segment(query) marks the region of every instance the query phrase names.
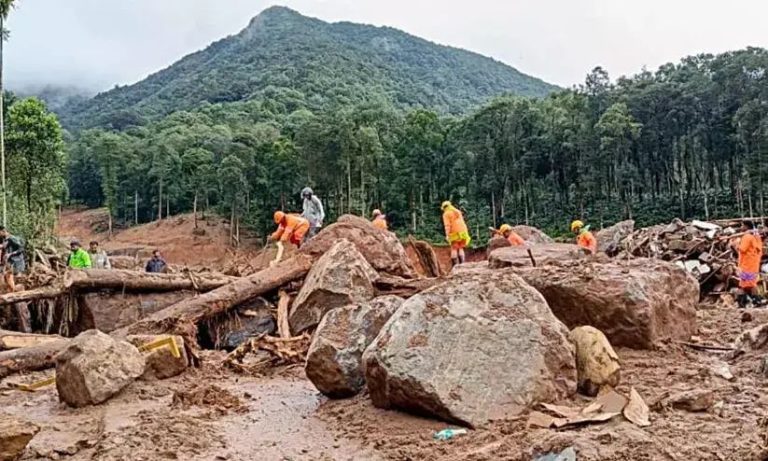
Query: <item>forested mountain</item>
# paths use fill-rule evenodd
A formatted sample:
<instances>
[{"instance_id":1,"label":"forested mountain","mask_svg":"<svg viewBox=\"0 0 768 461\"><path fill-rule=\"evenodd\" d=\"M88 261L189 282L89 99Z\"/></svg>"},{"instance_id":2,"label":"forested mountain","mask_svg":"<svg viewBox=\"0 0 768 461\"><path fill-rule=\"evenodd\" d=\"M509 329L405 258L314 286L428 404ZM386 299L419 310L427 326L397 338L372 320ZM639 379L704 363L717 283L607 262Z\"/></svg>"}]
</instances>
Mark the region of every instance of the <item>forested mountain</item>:
<instances>
[{"instance_id":1,"label":"forested mountain","mask_svg":"<svg viewBox=\"0 0 768 461\"><path fill-rule=\"evenodd\" d=\"M317 110L346 106L380 98L399 108L429 108L445 114L458 114L505 93L527 96L544 96L557 88L496 61L464 50L437 45L394 29L347 23L332 24L306 17L285 7L272 7L261 13L239 34L221 40L134 85L116 88L87 101L69 106L59 111L63 124L70 129L101 127L120 129L133 125L142 125L179 110L189 110L207 104L270 99L276 111L291 112L299 108Z\"/></svg>"},{"instance_id":2,"label":"forested mountain","mask_svg":"<svg viewBox=\"0 0 768 461\"><path fill-rule=\"evenodd\" d=\"M308 184L324 199L331 220L345 211L368 216L372 207L386 210L395 230L440 240L439 202L450 198L464 210L478 242L486 227L504 222L533 224L552 232L566 232L569 221L578 216L597 226L632 217L644 226L679 218L765 215L765 196L768 191L768 51L759 47L717 55L700 55L612 82L603 68L594 69L580 88L558 92L540 100L505 95L461 117L452 117L433 109L404 109L385 98L372 98L313 108L298 105L294 111L265 94L243 102L211 104L189 111L178 111L146 125L118 131L98 129L79 132L70 144L70 198L92 205L106 204L119 221L142 222L197 207L214 208L264 233L272 227L271 214L275 209L300 210L299 191Z\"/></svg>"}]
</instances>

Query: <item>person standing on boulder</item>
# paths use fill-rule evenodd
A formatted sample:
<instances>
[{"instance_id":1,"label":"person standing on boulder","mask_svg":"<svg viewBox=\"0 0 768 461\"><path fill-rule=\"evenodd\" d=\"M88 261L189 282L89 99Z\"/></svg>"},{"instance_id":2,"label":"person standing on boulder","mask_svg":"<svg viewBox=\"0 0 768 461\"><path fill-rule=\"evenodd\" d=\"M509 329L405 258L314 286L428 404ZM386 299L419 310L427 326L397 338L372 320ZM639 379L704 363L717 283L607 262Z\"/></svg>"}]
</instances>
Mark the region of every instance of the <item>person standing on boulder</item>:
<instances>
[{"instance_id":1,"label":"person standing on boulder","mask_svg":"<svg viewBox=\"0 0 768 461\"><path fill-rule=\"evenodd\" d=\"M744 293L739 296L739 306L745 308L754 303L759 304L763 302L757 296L757 287L759 276L761 259L763 252L763 242L755 226L754 222L750 220L745 220L742 225L742 231L745 233L737 243L739 274L739 287Z\"/></svg>"},{"instance_id":2,"label":"person standing on boulder","mask_svg":"<svg viewBox=\"0 0 768 461\"><path fill-rule=\"evenodd\" d=\"M590 254L597 254L597 241L593 234L589 231L589 226L586 226L581 220L576 220L571 223L571 231L577 235L576 240L578 246L585 250Z\"/></svg>"},{"instance_id":3,"label":"person standing on boulder","mask_svg":"<svg viewBox=\"0 0 768 461\"><path fill-rule=\"evenodd\" d=\"M308 240L314 237L322 226L324 221L325 215L323 206L321 201L318 197L314 195L313 190L306 186L301 193L303 200L303 214L300 216L309 222L309 230L306 237Z\"/></svg>"},{"instance_id":4,"label":"person standing on boulder","mask_svg":"<svg viewBox=\"0 0 768 461\"><path fill-rule=\"evenodd\" d=\"M465 263L465 253L464 249L470 244L471 240L463 215L450 201L446 201L441 204L443 222L445 231L446 239L451 246L451 259L454 266Z\"/></svg>"},{"instance_id":5,"label":"person standing on boulder","mask_svg":"<svg viewBox=\"0 0 768 461\"><path fill-rule=\"evenodd\" d=\"M388 224L385 216L379 209L375 209L372 214L373 218L372 222L373 226L379 229L384 230L388 230Z\"/></svg>"},{"instance_id":6,"label":"person standing on boulder","mask_svg":"<svg viewBox=\"0 0 768 461\"><path fill-rule=\"evenodd\" d=\"M310 222L302 217L294 214L288 214L281 211L276 211L273 216L274 222L278 225L278 229L271 235L270 240L273 241L288 242L300 247L303 242L305 237L311 228Z\"/></svg>"}]
</instances>

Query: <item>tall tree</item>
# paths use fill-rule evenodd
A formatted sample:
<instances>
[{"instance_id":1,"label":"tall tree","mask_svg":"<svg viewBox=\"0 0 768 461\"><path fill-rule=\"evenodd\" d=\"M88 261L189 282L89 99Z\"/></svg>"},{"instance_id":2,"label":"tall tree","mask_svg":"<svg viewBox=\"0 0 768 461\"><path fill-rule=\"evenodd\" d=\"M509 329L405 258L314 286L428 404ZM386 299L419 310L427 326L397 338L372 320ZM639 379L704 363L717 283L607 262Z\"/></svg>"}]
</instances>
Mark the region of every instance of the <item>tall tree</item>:
<instances>
[{"instance_id":1,"label":"tall tree","mask_svg":"<svg viewBox=\"0 0 768 461\"><path fill-rule=\"evenodd\" d=\"M7 187L6 166L5 143L4 97L3 73L4 67L4 43L7 39L9 34L5 27L6 22L11 10L16 5L16 0L0 0L0 174L2 178L2 212L3 226L7 226Z\"/></svg>"}]
</instances>

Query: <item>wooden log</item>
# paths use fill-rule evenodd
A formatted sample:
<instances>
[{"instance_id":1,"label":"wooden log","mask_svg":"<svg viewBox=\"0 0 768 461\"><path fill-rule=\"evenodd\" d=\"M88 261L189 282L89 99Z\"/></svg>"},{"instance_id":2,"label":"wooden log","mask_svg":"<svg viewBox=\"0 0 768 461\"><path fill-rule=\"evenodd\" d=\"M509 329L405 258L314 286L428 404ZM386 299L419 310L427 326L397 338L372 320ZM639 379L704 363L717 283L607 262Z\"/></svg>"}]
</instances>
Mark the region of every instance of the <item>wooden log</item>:
<instances>
[{"instance_id":1,"label":"wooden log","mask_svg":"<svg viewBox=\"0 0 768 461\"><path fill-rule=\"evenodd\" d=\"M65 349L70 342L67 338L55 341L48 342L36 346L0 352L0 379L22 371L26 372L31 371L43 370L55 367L55 358L58 353Z\"/></svg>"},{"instance_id":2,"label":"wooden log","mask_svg":"<svg viewBox=\"0 0 768 461\"><path fill-rule=\"evenodd\" d=\"M4 330L0 330L0 349L6 350L17 349L36 346L42 344L63 339L60 335L55 335L35 334Z\"/></svg>"},{"instance_id":3,"label":"wooden log","mask_svg":"<svg viewBox=\"0 0 768 461\"><path fill-rule=\"evenodd\" d=\"M406 279L394 276L380 274L379 278L373 282L378 296L385 295L395 295L407 298L438 284L446 280L441 277L433 278L411 279Z\"/></svg>"},{"instance_id":4,"label":"wooden log","mask_svg":"<svg viewBox=\"0 0 768 461\"><path fill-rule=\"evenodd\" d=\"M64 289L73 288L77 290L99 290L106 289L130 291L167 291L194 290L202 292L210 291L238 280L238 278L215 273L199 273L187 272L174 274L150 273L128 270L110 269L88 269L84 270L70 270L65 274Z\"/></svg>"},{"instance_id":5,"label":"wooden log","mask_svg":"<svg viewBox=\"0 0 768 461\"><path fill-rule=\"evenodd\" d=\"M42 299L51 299L56 298L66 292L62 286L57 285L55 286L48 286L30 290L12 292L0 295L0 305L12 305L17 303L34 301Z\"/></svg>"},{"instance_id":6,"label":"wooden log","mask_svg":"<svg viewBox=\"0 0 768 461\"><path fill-rule=\"evenodd\" d=\"M286 339L291 337L289 321L288 322L289 314L289 309L291 298L286 292L281 290L279 294L279 298L277 310L277 321L278 333L280 338Z\"/></svg>"},{"instance_id":7,"label":"wooden log","mask_svg":"<svg viewBox=\"0 0 768 461\"><path fill-rule=\"evenodd\" d=\"M310 270L312 263L312 259L305 255L298 254L278 264L194 298L184 300L155 313L137 322L125 329L116 331L113 335L130 334L156 334L173 333L194 340L196 336L195 324L202 319L213 317L247 301L279 288L292 281L304 277Z\"/></svg>"}]
</instances>

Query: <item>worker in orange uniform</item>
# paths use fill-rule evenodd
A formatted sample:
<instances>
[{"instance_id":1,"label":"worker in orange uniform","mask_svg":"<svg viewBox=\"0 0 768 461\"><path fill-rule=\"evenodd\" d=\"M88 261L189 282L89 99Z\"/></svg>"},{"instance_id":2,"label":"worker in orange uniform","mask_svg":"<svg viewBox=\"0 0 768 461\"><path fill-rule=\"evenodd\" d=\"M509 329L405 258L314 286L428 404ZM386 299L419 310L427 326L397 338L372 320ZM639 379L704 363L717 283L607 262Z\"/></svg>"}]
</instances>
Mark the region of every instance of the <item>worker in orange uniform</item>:
<instances>
[{"instance_id":1,"label":"worker in orange uniform","mask_svg":"<svg viewBox=\"0 0 768 461\"><path fill-rule=\"evenodd\" d=\"M275 260L271 262L271 265L275 265L281 260L283 252L283 243L288 242L300 247L310 227L309 221L298 215L292 214L287 214L281 211L276 211L273 216L275 224L278 224L278 229L270 236L270 240L278 242L278 252Z\"/></svg>"},{"instance_id":2,"label":"worker in orange uniform","mask_svg":"<svg viewBox=\"0 0 768 461\"><path fill-rule=\"evenodd\" d=\"M448 201L444 201L441 206L443 213L443 222L447 241L451 246L451 259L454 266L465 262L465 255L464 248L470 244L471 240L466 223L461 212Z\"/></svg>"},{"instance_id":3,"label":"worker in orange uniform","mask_svg":"<svg viewBox=\"0 0 768 461\"><path fill-rule=\"evenodd\" d=\"M507 224L503 224L497 231L494 231L494 234L499 235L505 238L509 242L511 246L524 246L526 243L524 239L518 234L513 230L511 226Z\"/></svg>"},{"instance_id":4,"label":"worker in orange uniform","mask_svg":"<svg viewBox=\"0 0 768 461\"><path fill-rule=\"evenodd\" d=\"M759 279L760 268L763 251L763 242L757 230L753 221L747 220L742 223L742 231L745 233L738 242L739 286L743 293L739 298L739 306L743 308L749 307L752 304L763 304L763 300L757 296L757 287Z\"/></svg>"},{"instance_id":5,"label":"worker in orange uniform","mask_svg":"<svg viewBox=\"0 0 768 461\"><path fill-rule=\"evenodd\" d=\"M583 222L579 220L574 220L571 225L571 231L577 235L577 245L592 254L597 254L597 241L593 234L589 231L589 226L585 226Z\"/></svg>"},{"instance_id":6,"label":"worker in orange uniform","mask_svg":"<svg viewBox=\"0 0 768 461\"><path fill-rule=\"evenodd\" d=\"M388 230L388 224L385 215L378 209L374 209L372 213L373 218L372 222L373 226L379 229L384 230Z\"/></svg>"}]
</instances>

